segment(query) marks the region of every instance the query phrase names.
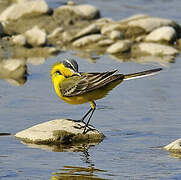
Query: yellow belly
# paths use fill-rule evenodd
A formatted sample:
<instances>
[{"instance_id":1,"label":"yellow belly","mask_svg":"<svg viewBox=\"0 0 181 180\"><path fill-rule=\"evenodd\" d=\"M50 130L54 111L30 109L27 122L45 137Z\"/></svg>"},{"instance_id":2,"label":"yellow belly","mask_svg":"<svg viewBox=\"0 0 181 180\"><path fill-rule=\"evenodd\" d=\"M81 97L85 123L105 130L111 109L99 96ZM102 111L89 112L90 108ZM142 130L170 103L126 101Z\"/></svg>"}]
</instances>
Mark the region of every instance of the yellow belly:
<instances>
[{"instance_id":1,"label":"yellow belly","mask_svg":"<svg viewBox=\"0 0 181 180\"><path fill-rule=\"evenodd\" d=\"M81 104L93 101L104 98L108 93L111 90L116 86L122 82L122 80L117 80L119 81L112 82L102 87L92 91L84 93L84 94L79 95L70 97L66 97L62 96L61 92L60 92L59 88L56 88L55 86L55 90L57 94L61 99L70 104Z\"/></svg>"}]
</instances>

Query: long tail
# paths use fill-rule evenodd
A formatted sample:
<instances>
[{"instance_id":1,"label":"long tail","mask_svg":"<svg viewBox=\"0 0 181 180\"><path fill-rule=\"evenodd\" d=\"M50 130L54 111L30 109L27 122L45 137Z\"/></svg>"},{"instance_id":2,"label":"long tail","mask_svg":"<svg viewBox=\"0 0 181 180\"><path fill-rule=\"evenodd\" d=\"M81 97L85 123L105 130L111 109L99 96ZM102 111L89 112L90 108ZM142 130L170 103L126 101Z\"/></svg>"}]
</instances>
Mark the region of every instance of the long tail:
<instances>
[{"instance_id":1,"label":"long tail","mask_svg":"<svg viewBox=\"0 0 181 180\"><path fill-rule=\"evenodd\" d=\"M132 74L128 74L124 75L124 80L128 80L133 79L140 78L153 75L157 74L163 69L161 68L156 68L158 69L153 69L141 72L134 73Z\"/></svg>"}]
</instances>

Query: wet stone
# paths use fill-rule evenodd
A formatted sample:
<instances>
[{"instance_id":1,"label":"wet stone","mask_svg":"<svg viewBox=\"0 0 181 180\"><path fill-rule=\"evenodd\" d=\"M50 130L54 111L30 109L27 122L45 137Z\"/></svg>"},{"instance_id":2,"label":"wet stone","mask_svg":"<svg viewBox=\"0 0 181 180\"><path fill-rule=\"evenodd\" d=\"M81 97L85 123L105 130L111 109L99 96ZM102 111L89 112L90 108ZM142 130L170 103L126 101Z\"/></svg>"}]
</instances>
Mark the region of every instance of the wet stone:
<instances>
[{"instance_id":1,"label":"wet stone","mask_svg":"<svg viewBox=\"0 0 181 180\"><path fill-rule=\"evenodd\" d=\"M38 0L40 1L25 1L17 3L15 3L6 8L0 15L0 21L15 20L16 20L26 15L27 16L36 16L42 14L48 13L49 9L48 5L47 5L46 1L42 0Z\"/></svg>"},{"instance_id":2,"label":"wet stone","mask_svg":"<svg viewBox=\"0 0 181 180\"><path fill-rule=\"evenodd\" d=\"M129 40L122 40L118 41L110 46L110 47L107 48L107 52L111 54L119 53L124 52L126 52L130 50L131 48L132 42Z\"/></svg>"},{"instance_id":3,"label":"wet stone","mask_svg":"<svg viewBox=\"0 0 181 180\"><path fill-rule=\"evenodd\" d=\"M100 33L100 29L98 25L94 24L92 24L90 25L79 32L74 36L72 40L74 40L87 35L98 33Z\"/></svg>"},{"instance_id":4,"label":"wet stone","mask_svg":"<svg viewBox=\"0 0 181 180\"><path fill-rule=\"evenodd\" d=\"M162 148L170 152L177 153L181 153L181 138L179 139L178 139L167 145Z\"/></svg>"},{"instance_id":5,"label":"wet stone","mask_svg":"<svg viewBox=\"0 0 181 180\"><path fill-rule=\"evenodd\" d=\"M65 144L87 143L94 142L99 142L103 140L104 136L104 135L92 126L90 125L87 129L87 133L83 135L85 124L81 122L77 122L72 120L63 119L59 119L57 120L53 120L33 126L33 127L26 129L15 134L15 138L16 137L20 139L27 143L42 144L52 145Z\"/></svg>"},{"instance_id":6,"label":"wet stone","mask_svg":"<svg viewBox=\"0 0 181 180\"><path fill-rule=\"evenodd\" d=\"M145 40L147 41L162 42L171 43L169 42L174 42L174 41L176 38L176 32L174 28L169 26L166 26L156 29L146 36Z\"/></svg>"},{"instance_id":7,"label":"wet stone","mask_svg":"<svg viewBox=\"0 0 181 180\"><path fill-rule=\"evenodd\" d=\"M33 28L25 32L25 34L24 34L27 39L27 43L33 46L41 46L45 44L46 42L47 36L45 31L40 29L38 26L34 26Z\"/></svg>"},{"instance_id":8,"label":"wet stone","mask_svg":"<svg viewBox=\"0 0 181 180\"><path fill-rule=\"evenodd\" d=\"M98 34L92 34L94 35L89 35L81 38L73 42L73 46L78 47L82 47L82 46L97 42L98 41L102 39L102 35Z\"/></svg>"},{"instance_id":9,"label":"wet stone","mask_svg":"<svg viewBox=\"0 0 181 180\"><path fill-rule=\"evenodd\" d=\"M100 15L99 10L95 7L91 5L85 4L81 4L83 5L67 5L61 6L57 8L54 9L53 17L56 22L60 24L71 25L73 25L77 23L78 21L82 21L95 19L100 17Z\"/></svg>"},{"instance_id":10,"label":"wet stone","mask_svg":"<svg viewBox=\"0 0 181 180\"><path fill-rule=\"evenodd\" d=\"M141 54L153 55L164 56L169 56L173 55L173 56L179 53L178 50L170 46L158 44L156 43L141 43L139 44L131 50L135 51L134 52L134 53L142 55Z\"/></svg>"}]
</instances>

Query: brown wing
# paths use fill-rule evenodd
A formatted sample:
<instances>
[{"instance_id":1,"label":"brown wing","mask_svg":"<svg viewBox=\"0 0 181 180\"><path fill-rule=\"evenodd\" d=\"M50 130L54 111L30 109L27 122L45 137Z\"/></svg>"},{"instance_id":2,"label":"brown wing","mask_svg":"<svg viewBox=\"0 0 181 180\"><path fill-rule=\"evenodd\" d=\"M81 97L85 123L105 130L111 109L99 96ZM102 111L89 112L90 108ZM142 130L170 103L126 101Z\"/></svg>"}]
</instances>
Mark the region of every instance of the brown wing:
<instances>
[{"instance_id":1,"label":"brown wing","mask_svg":"<svg viewBox=\"0 0 181 180\"><path fill-rule=\"evenodd\" d=\"M125 77L122 74L114 75L117 71L112 71L112 72L94 73L81 73L81 76L71 77L66 79L64 83L63 82L60 88L62 95L68 97L79 95L99 88L104 86L109 83L119 79L123 79Z\"/></svg>"}]
</instances>

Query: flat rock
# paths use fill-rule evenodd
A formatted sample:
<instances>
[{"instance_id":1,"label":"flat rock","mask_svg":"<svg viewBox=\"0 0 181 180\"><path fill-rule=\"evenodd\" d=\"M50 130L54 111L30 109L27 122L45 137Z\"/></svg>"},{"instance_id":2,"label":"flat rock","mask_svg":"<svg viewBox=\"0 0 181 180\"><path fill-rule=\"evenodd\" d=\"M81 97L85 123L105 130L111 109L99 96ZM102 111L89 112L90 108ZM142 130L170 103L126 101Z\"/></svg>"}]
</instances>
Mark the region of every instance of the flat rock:
<instances>
[{"instance_id":1,"label":"flat rock","mask_svg":"<svg viewBox=\"0 0 181 180\"><path fill-rule=\"evenodd\" d=\"M89 35L81 38L73 42L73 46L77 47L81 47L87 45L91 43L94 43L102 39L102 35L98 34L92 34L94 35Z\"/></svg>"},{"instance_id":2,"label":"flat rock","mask_svg":"<svg viewBox=\"0 0 181 180\"><path fill-rule=\"evenodd\" d=\"M95 19L99 17L100 17L100 15L99 10L95 7L91 5L85 4L81 4L83 5L67 5L61 6L57 8L54 9L54 11L53 16L56 22L70 25L77 23L79 21L86 20L90 20Z\"/></svg>"},{"instance_id":3,"label":"flat rock","mask_svg":"<svg viewBox=\"0 0 181 180\"><path fill-rule=\"evenodd\" d=\"M41 46L45 44L47 39L47 36L45 31L41 29L37 26L34 26L33 28L25 32L24 34L27 40L28 44L32 45L33 46Z\"/></svg>"},{"instance_id":4,"label":"flat rock","mask_svg":"<svg viewBox=\"0 0 181 180\"><path fill-rule=\"evenodd\" d=\"M131 48L132 42L129 40L121 40L119 41L118 41L110 46L108 47L106 51L108 51L106 52L112 54L119 53L129 51Z\"/></svg>"},{"instance_id":5,"label":"flat rock","mask_svg":"<svg viewBox=\"0 0 181 180\"><path fill-rule=\"evenodd\" d=\"M165 43L173 42L176 38L176 32L174 28L169 26L163 26L165 27L161 27L156 29L146 36L145 40L147 41L162 42L167 42Z\"/></svg>"},{"instance_id":6,"label":"flat rock","mask_svg":"<svg viewBox=\"0 0 181 180\"><path fill-rule=\"evenodd\" d=\"M155 17L151 17L144 15L146 16L140 16L140 18L137 18L130 21L128 21L127 25L133 28L133 27L137 27L141 28L146 32L150 32L157 28L164 26L175 26L175 22L171 20L162 18Z\"/></svg>"},{"instance_id":7,"label":"flat rock","mask_svg":"<svg viewBox=\"0 0 181 180\"><path fill-rule=\"evenodd\" d=\"M16 20L26 15L27 16L34 16L47 13L49 10L49 8L45 0L40 0L38 1L24 1L20 3L15 3L10 6L3 11L0 15L0 21L15 20Z\"/></svg>"},{"instance_id":8,"label":"flat rock","mask_svg":"<svg viewBox=\"0 0 181 180\"><path fill-rule=\"evenodd\" d=\"M162 148L164 149L171 152L176 153L181 153L181 138L179 139L178 139L167 145Z\"/></svg>"},{"instance_id":9,"label":"flat rock","mask_svg":"<svg viewBox=\"0 0 181 180\"><path fill-rule=\"evenodd\" d=\"M134 39L139 36L146 35L156 29L165 26L169 26L175 28L177 31L179 33L181 29L179 25L175 21L163 18L155 17L150 16L142 14L137 14L139 15L135 15L121 21L118 21L117 25L118 23L120 26L120 30L121 28L123 32L124 30L125 36L125 37L130 38L134 38Z\"/></svg>"},{"instance_id":10,"label":"flat rock","mask_svg":"<svg viewBox=\"0 0 181 180\"><path fill-rule=\"evenodd\" d=\"M89 25L88 27L86 27L76 34L73 39L74 40L87 35L98 33L100 33L100 29L98 25L94 24Z\"/></svg>"},{"instance_id":11,"label":"flat rock","mask_svg":"<svg viewBox=\"0 0 181 180\"><path fill-rule=\"evenodd\" d=\"M16 137L22 140L27 143L42 144L58 145L59 144L72 144L81 143L98 142L102 141L104 137L104 135L97 130L92 126L90 125L87 129L87 133L83 135L83 129L84 131L85 124L81 122L77 122L72 120L63 119L59 119L57 120L53 120L33 126L33 127L26 129L15 134L15 138Z\"/></svg>"},{"instance_id":12,"label":"flat rock","mask_svg":"<svg viewBox=\"0 0 181 180\"><path fill-rule=\"evenodd\" d=\"M170 56L178 54L179 52L178 50L172 47L165 45L163 45L155 43L149 43L143 42L145 43L141 43L135 46L137 47L133 49L133 51L137 51L138 55L139 53L142 54L152 55L165 56Z\"/></svg>"}]
</instances>

